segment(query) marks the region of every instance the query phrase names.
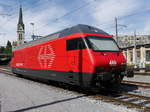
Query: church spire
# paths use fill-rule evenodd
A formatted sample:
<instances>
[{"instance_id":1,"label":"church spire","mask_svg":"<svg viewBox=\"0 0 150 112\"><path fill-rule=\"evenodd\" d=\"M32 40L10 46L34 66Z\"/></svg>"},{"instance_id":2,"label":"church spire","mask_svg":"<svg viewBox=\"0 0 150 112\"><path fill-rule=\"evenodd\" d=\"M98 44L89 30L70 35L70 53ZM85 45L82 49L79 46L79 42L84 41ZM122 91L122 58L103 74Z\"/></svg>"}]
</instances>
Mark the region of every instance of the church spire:
<instances>
[{"instance_id":1,"label":"church spire","mask_svg":"<svg viewBox=\"0 0 150 112\"><path fill-rule=\"evenodd\" d=\"M22 10L22 6L20 5L19 15L19 19L18 24L23 24L23 19Z\"/></svg>"},{"instance_id":2,"label":"church spire","mask_svg":"<svg viewBox=\"0 0 150 112\"><path fill-rule=\"evenodd\" d=\"M18 24L22 25L23 29L24 29L23 19L22 10L22 6L20 4L19 16Z\"/></svg>"},{"instance_id":3,"label":"church spire","mask_svg":"<svg viewBox=\"0 0 150 112\"><path fill-rule=\"evenodd\" d=\"M24 43L24 36L25 30L23 20L22 7L20 4L19 17L17 28L17 38L18 36L17 41L17 45L20 45Z\"/></svg>"}]
</instances>

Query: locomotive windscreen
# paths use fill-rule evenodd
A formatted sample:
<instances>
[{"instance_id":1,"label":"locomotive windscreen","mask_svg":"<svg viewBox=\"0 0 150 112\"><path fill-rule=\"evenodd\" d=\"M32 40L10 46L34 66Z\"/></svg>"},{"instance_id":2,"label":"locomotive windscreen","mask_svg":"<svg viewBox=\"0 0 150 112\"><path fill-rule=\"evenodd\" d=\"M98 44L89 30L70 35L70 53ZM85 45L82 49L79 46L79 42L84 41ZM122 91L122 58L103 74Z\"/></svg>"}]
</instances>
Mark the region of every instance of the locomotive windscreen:
<instances>
[{"instance_id":1,"label":"locomotive windscreen","mask_svg":"<svg viewBox=\"0 0 150 112\"><path fill-rule=\"evenodd\" d=\"M120 51L119 48L114 40L115 39L103 37L89 36L87 38L89 45L90 43L90 48L91 48L95 51Z\"/></svg>"}]
</instances>

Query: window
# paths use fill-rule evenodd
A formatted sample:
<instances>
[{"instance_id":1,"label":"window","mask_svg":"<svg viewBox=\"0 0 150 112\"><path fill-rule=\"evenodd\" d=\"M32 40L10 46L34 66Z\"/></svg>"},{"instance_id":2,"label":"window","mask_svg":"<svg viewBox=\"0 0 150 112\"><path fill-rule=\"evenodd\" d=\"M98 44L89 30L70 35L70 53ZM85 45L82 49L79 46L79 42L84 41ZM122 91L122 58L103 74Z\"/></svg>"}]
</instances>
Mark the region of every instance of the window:
<instances>
[{"instance_id":1,"label":"window","mask_svg":"<svg viewBox=\"0 0 150 112\"><path fill-rule=\"evenodd\" d=\"M140 63L140 51L138 51L136 52L137 60L136 58L137 61L136 62Z\"/></svg>"},{"instance_id":2,"label":"window","mask_svg":"<svg viewBox=\"0 0 150 112\"><path fill-rule=\"evenodd\" d=\"M22 34L19 34L19 40L22 40Z\"/></svg>"},{"instance_id":3,"label":"window","mask_svg":"<svg viewBox=\"0 0 150 112\"><path fill-rule=\"evenodd\" d=\"M90 48L91 48L96 51L120 51L116 43L112 38L100 37L92 36L88 36L87 38Z\"/></svg>"},{"instance_id":4,"label":"window","mask_svg":"<svg viewBox=\"0 0 150 112\"><path fill-rule=\"evenodd\" d=\"M150 50L146 50L146 61L150 61Z\"/></svg>"},{"instance_id":5,"label":"window","mask_svg":"<svg viewBox=\"0 0 150 112\"><path fill-rule=\"evenodd\" d=\"M73 39L67 40L67 50L71 50L84 49L86 48L85 44L82 38L77 38Z\"/></svg>"}]
</instances>

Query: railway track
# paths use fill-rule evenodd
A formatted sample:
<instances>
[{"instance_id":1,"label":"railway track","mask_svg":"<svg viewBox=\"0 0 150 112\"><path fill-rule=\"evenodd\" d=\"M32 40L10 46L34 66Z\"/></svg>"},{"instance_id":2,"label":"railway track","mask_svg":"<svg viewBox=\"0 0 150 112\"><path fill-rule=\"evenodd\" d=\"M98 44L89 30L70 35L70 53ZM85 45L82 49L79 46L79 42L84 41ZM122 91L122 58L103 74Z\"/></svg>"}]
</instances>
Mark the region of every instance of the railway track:
<instances>
[{"instance_id":1,"label":"railway track","mask_svg":"<svg viewBox=\"0 0 150 112\"><path fill-rule=\"evenodd\" d=\"M123 79L122 84L128 84L135 85L142 88L149 89L150 89L150 83L143 82L131 81L124 80Z\"/></svg>"},{"instance_id":2,"label":"railway track","mask_svg":"<svg viewBox=\"0 0 150 112\"><path fill-rule=\"evenodd\" d=\"M120 92L119 90L119 92L115 90L113 91L114 90L110 90L106 92L110 94L101 94L91 95L87 95L87 97L97 100L101 100L107 102L111 102L115 104L122 105L124 105L130 108L135 108L141 110L143 112L150 112L150 97L143 96L139 95L132 94L124 92ZM4 73L10 75L14 75L15 77L15 74L11 73L11 71L6 69L0 68L0 73ZM123 83L128 83L127 81L123 81ZM144 83L145 85L149 85L149 83L147 84L148 83ZM137 84L144 84L141 82L139 83ZM132 82L133 85L136 82Z\"/></svg>"},{"instance_id":3,"label":"railway track","mask_svg":"<svg viewBox=\"0 0 150 112\"><path fill-rule=\"evenodd\" d=\"M139 72L134 72L135 75L141 75L146 76L150 76L150 72L145 72L141 73Z\"/></svg>"},{"instance_id":4,"label":"railway track","mask_svg":"<svg viewBox=\"0 0 150 112\"><path fill-rule=\"evenodd\" d=\"M111 102L119 105L125 105L129 108L135 108L141 110L143 112L150 112L150 107L146 105L150 104L150 97L141 96L127 93L118 93L114 92L114 94L113 92L114 96L112 95L109 96L101 95L89 96L97 100L102 100L107 102Z\"/></svg>"}]
</instances>

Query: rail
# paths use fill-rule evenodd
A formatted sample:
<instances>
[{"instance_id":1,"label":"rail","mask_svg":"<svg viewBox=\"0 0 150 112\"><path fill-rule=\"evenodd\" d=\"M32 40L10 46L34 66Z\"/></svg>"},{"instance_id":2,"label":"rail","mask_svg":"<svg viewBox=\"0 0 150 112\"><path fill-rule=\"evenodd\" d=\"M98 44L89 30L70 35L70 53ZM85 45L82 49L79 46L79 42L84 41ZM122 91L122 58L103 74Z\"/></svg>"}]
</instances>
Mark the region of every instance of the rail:
<instances>
[{"instance_id":1,"label":"rail","mask_svg":"<svg viewBox=\"0 0 150 112\"><path fill-rule=\"evenodd\" d=\"M112 102L112 103L121 105L121 104L126 106L130 108L135 108L141 110L143 111L141 112L150 112L150 107L146 105L149 104L150 104L150 97L143 96L134 94L132 94L124 92L116 91L112 90L108 90L109 93L111 93L111 95L104 95L100 94L92 95L87 95L88 98L92 98L96 100L100 100L108 102ZM14 75L15 76L10 70L2 68L0 68L0 72L3 73L10 75ZM122 81L125 83L129 83L136 84L137 82L131 81ZM149 83L138 82L138 83L138 84L142 84L149 85ZM123 97L125 97L126 100L125 101Z\"/></svg>"},{"instance_id":2,"label":"rail","mask_svg":"<svg viewBox=\"0 0 150 112\"><path fill-rule=\"evenodd\" d=\"M138 87L148 89L150 89L150 83L143 82L131 81L124 80L123 79L122 84L126 84L135 85Z\"/></svg>"}]
</instances>

